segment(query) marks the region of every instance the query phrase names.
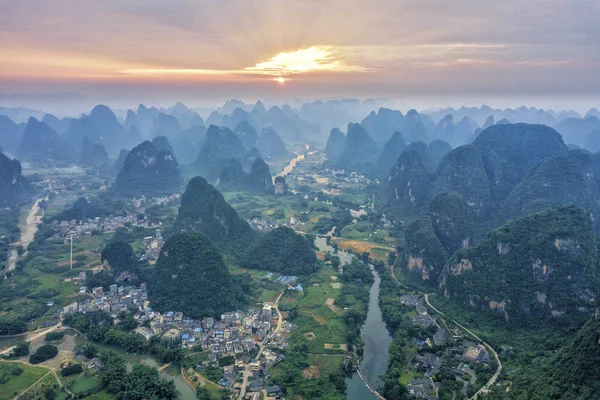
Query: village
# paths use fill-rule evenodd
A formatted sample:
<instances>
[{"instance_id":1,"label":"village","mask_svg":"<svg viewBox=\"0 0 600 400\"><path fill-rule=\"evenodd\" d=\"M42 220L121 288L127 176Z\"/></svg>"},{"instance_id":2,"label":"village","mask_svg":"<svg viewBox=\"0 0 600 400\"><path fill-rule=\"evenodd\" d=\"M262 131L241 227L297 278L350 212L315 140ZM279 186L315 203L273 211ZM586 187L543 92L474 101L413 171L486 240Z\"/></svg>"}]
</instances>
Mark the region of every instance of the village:
<instances>
[{"instance_id":1,"label":"village","mask_svg":"<svg viewBox=\"0 0 600 400\"><path fill-rule=\"evenodd\" d=\"M430 400L439 399L441 384L438 377L443 372L455 379L457 388L468 398L468 386L473 384L480 378L477 373L488 367L489 359L488 350L481 344L476 343L466 338L455 330L451 330L435 317L430 315L428 308L424 303L423 297L418 295L402 295L400 299L401 304L408 307L413 307L416 312L412 320L413 324L430 334L425 340L416 339L417 354L410 360L408 367L411 378L407 381L406 386L410 394L416 397Z\"/></svg>"},{"instance_id":2,"label":"village","mask_svg":"<svg viewBox=\"0 0 600 400\"><path fill-rule=\"evenodd\" d=\"M284 398L281 389L277 386L269 385L269 369L285 358L283 351L286 347L287 335L296 327L283 319L275 304L265 303L261 309L250 309L246 311L232 311L221 314L219 318L207 317L200 320L191 319L176 311L158 312L151 309L145 282L138 287L113 284L107 292L101 287L88 288L82 285L79 294L88 294L90 298L80 302L74 302L62 308L61 317L77 312L85 313L95 311L103 311L116 318L120 313L135 310L135 318L141 325L134 331L148 340L155 336L172 345L179 345L190 354L204 353L206 357L195 365L195 370L200 372L213 368L223 367L223 372L216 383L236 397L243 393L245 398L257 400L267 398ZM291 284L295 279L288 278L285 283Z\"/></svg>"}]
</instances>

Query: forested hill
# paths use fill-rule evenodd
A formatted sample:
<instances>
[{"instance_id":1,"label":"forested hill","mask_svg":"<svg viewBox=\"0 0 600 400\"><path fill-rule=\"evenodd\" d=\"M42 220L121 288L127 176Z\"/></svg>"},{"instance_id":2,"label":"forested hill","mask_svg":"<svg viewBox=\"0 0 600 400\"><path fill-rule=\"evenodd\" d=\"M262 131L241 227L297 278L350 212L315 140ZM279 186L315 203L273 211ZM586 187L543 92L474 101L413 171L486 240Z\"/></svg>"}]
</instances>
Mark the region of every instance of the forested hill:
<instances>
[{"instance_id":1,"label":"forested hill","mask_svg":"<svg viewBox=\"0 0 600 400\"><path fill-rule=\"evenodd\" d=\"M249 268L260 269L292 275L305 275L315 272L318 266L315 250L309 240L298 234L288 227L280 227L261 236L246 252L242 261L243 266Z\"/></svg>"},{"instance_id":2,"label":"forested hill","mask_svg":"<svg viewBox=\"0 0 600 400\"><path fill-rule=\"evenodd\" d=\"M166 242L161 251L152 276L148 281L148 286L153 308L162 312L173 311L179 311L192 318L201 318L207 316L218 316L224 312L238 309L245 303L247 290L242 283L234 280L227 268L219 251L204 234L197 233L179 233L170 237Z\"/></svg>"},{"instance_id":3,"label":"forested hill","mask_svg":"<svg viewBox=\"0 0 600 400\"><path fill-rule=\"evenodd\" d=\"M11 159L2 153L0 153L0 207L5 207L25 200L36 192L34 189L23 176L22 173L21 163L16 159Z\"/></svg>"},{"instance_id":4,"label":"forested hill","mask_svg":"<svg viewBox=\"0 0 600 400\"><path fill-rule=\"evenodd\" d=\"M221 193L201 177L195 177L190 180L181 200L181 204L174 228L174 232L202 232L221 249L228 252L240 253L248 247L255 239L256 234L244 219L226 202Z\"/></svg>"},{"instance_id":5,"label":"forested hill","mask_svg":"<svg viewBox=\"0 0 600 400\"><path fill-rule=\"evenodd\" d=\"M600 289L597 247L592 221L588 213L575 206L562 206L557 208L513 220L502 227L491 232L477 245L468 249L459 251L448 261L441 280L441 285L445 295L477 308L497 313L511 323L527 325L528 319L522 316L551 317L567 319L579 312L590 313L594 310Z\"/></svg>"},{"instance_id":6,"label":"forested hill","mask_svg":"<svg viewBox=\"0 0 600 400\"><path fill-rule=\"evenodd\" d=\"M143 195L152 196L160 196L173 194L179 190L182 184L182 179L178 164L171 152L167 149L158 150L156 146L149 141L145 141L131 150L126 157L113 185L112 190L119 195L128 196L139 196Z\"/></svg>"}]
</instances>

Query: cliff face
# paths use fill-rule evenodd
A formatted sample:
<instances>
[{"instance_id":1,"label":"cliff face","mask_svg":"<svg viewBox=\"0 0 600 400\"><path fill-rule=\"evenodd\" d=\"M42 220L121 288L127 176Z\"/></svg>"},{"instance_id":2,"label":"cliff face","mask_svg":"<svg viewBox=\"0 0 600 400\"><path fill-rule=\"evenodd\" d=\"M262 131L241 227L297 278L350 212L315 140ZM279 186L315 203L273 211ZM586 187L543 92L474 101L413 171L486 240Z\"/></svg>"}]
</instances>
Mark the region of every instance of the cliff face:
<instances>
[{"instance_id":1,"label":"cliff face","mask_svg":"<svg viewBox=\"0 0 600 400\"><path fill-rule=\"evenodd\" d=\"M16 159L10 159L2 153L0 153L0 207L4 207L21 202L27 199L36 192L23 176L20 162Z\"/></svg>"},{"instance_id":2,"label":"cliff face","mask_svg":"<svg viewBox=\"0 0 600 400\"><path fill-rule=\"evenodd\" d=\"M535 315L567 318L575 313L592 312L598 297L596 278L598 271L598 264L595 234L589 214L575 206L562 206L550 210L516 219L490 233L478 244L468 249L459 251L448 261L441 280L441 286L447 296L455 298L480 309L502 313L506 320L515 319L516 324L520 315Z\"/></svg>"},{"instance_id":3,"label":"cliff face","mask_svg":"<svg viewBox=\"0 0 600 400\"><path fill-rule=\"evenodd\" d=\"M218 247L227 251L239 252L245 249L253 242L255 235L251 228L225 200L220 192L211 185L203 177L195 177L189 181L188 185L181 199L181 204L174 227L175 232L200 232L209 237Z\"/></svg>"},{"instance_id":4,"label":"cliff face","mask_svg":"<svg viewBox=\"0 0 600 400\"><path fill-rule=\"evenodd\" d=\"M125 159L122 167L118 174L112 189L120 195L129 196L140 196L143 194L149 196L157 196L170 195L179 191L182 184L182 179L177 162L169 150L164 149L159 151L151 142L145 141L130 151Z\"/></svg>"}]
</instances>

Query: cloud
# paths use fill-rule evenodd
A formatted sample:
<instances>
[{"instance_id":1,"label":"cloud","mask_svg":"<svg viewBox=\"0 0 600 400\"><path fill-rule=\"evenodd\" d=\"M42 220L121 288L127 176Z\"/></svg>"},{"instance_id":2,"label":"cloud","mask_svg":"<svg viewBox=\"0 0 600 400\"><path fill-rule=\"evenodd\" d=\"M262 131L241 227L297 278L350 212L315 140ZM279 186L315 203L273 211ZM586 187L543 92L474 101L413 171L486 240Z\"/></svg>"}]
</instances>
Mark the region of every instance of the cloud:
<instances>
[{"instance_id":1,"label":"cloud","mask_svg":"<svg viewBox=\"0 0 600 400\"><path fill-rule=\"evenodd\" d=\"M152 79L172 79L186 77L203 81L240 78L254 80L261 76L296 75L295 82L318 82L335 90L345 87L382 88L428 93L439 89L461 91L469 87L500 91L507 88L532 91L554 87L558 90L600 91L597 70L600 59L600 2L596 0L504 0L464 0L457 2L442 0L327 0L171 0L105 0L97 2L74 0L21 0L0 3L0 80L14 92L28 80L65 78L97 80Z\"/></svg>"}]
</instances>

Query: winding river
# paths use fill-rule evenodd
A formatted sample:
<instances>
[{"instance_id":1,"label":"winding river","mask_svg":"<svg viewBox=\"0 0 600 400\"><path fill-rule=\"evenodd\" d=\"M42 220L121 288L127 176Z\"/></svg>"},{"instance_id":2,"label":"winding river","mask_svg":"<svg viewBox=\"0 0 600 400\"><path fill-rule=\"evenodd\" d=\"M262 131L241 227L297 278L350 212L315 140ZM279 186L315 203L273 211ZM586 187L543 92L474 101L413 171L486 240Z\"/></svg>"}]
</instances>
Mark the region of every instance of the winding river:
<instances>
[{"instance_id":1,"label":"winding river","mask_svg":"<svg viewBox=\"0 0 600 400\"><path fill-rule=\"evenodd\" d=\"M392 340L383 321L378 299L380 287L380 278L371 265L375 280L370 290L370 297L368 311L366 320L361 330L361 334L364 344L363 358L359 367L361 374L355 372L351 377L346 379L347 389L347 400L360 400L379 399L369 388L363 379L367 380L371 387L377 389L382 381L378 378L386 372L389 355L388 354L388 348ZM350 262L354 256L350 253L338 250L336 253L334 248L328 245L325 237L316 237L315 244L320 251L334 253L340 258L340 262L342 266Z\"/></svg>"}]
</instances>

